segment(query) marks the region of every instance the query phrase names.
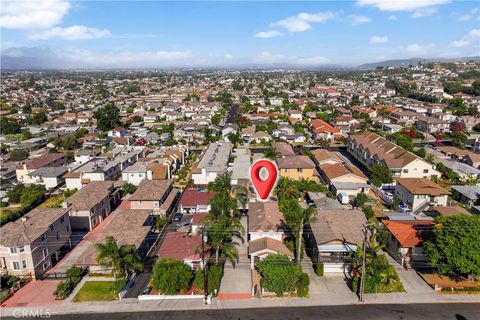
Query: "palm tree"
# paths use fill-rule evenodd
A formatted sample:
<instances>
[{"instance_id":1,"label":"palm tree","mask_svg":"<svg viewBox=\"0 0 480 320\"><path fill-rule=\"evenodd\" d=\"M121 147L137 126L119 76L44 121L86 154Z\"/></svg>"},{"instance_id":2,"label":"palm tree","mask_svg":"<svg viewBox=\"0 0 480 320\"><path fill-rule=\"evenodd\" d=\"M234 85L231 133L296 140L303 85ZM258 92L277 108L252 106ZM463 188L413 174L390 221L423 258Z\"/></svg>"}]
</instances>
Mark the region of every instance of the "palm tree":
<instances>
[{"instance_id":1,"label":"palm tree","mask_svg":"<svg viewBox=\"0 0 480 320\"><path fill-rule=\"evenodd\" d=\"M294 182L287 178L282 178L284 177L280 178L278 182L274 192L278 199L298 198L299 194L298 188L296 187Z\"/></svg>"},{"instance_id":2,"label":"palm tree","mask_svg":"<svg viewBox=\"0 0 480 320\"><path fill-rule=\"evenodd\" d=\"M285 220L287 225L294 236L296 241L297 248L296 252L297 256L296 259L297 263L300 263L302 249L301 245L302 245L303 230L305 225L309 223L313 219L316 212L313 208L302 209L296 199L286 199L288 200L283 200L279 203L280 209L284 215Z\"/></svg>"},{"instance_id":3,"label":"palm tree","mask_svg":"<svg viewBox=\"0 0 480 320\"><path fill-rule=\"evenodd\" d=\"M209 215L202 221L206 225L208 240L210 245L215 251L215 265L219 263L220 252L235 266L235 264L238 259L238 250L236 246L241 244L237 241L232 240L235 238L239 240L243 243L244 241L242 234L244 233L244 228L238 219L224 216L219 218Z\"/></svg>"},{"instance_id":4,"label":"palm tree","mask_svg":"<svg viewBox=\"0 0 480 320\"><path fill-rule=\"evenodd\" d=\"M104 244L100 243L96 243L95 246L98 252L96 260L99 265L106 268L111 268L115 279L116 280L118 274L124 273L135 270L142 271L143 267L140 256L139 256L136 248L132 245L123 245L118 247L116 240L113 236L108 236Z\"/></svg>"},{"instance_id":5,"label":"palm tree","mask_svg":"<svg viewBox=\"0 0 480 320\"><path fill-rule=\"evenodd\" d=\"M278 158L280 156L280 152L275 148L273 146L269 146L265 151L264 154L263 154L266 159L274 160Z\"/></svg>"}]
</instances>

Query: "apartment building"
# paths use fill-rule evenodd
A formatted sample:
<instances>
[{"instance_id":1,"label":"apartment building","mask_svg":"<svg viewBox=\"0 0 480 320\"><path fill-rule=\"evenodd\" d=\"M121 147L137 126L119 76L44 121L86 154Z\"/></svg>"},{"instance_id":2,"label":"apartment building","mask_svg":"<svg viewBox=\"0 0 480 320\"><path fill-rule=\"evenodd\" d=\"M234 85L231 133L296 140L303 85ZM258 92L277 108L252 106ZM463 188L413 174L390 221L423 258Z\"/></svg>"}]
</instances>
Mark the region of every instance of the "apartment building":
<instances>
[{"instance_id":1,"label":"apartment building","mask_svg":"<svg viewBox=\"0 0 480 320\"><path fill-rule=\"evenodd\" d=\"M71 208L67 207L65 208L36 208L17 220L6 224L0 228L0 263L1 273L6 273L16 275L31 275L35 278L39 278L54 265L59 261L60 251L61 249L69 246L71 233L70 219L69 215Z\"/></svg>"},{"instance_id":2,"label":"apartment building","mask_svg":"<svg viewBox=\"0 0 480 320\"><path fill-rule=\"evenodd\" d=\"M215 180L216 177L226 172L230 154L232 148L231 143L222 141L222 142L211 143L201 158L198 164L192 167L192 178L195 185L206 185L210 182Z\"/></svg>"},{"instance_id":3,"label":"apartment building","mask_svg":"<svg viewBox=\"0 0 480 320\"><path fill-rule=\"evenodd\" d=\"M394 177L409 178L429 178L432 176L440 177L440 173L433 168L433 165L425 161L414 154L406 150L376 134L371 132L364 133L350 136L347 142L348 152L361 163L368 168L378 164L382 164L386 166L391 170Z\"/></svg>"}]
</instances>

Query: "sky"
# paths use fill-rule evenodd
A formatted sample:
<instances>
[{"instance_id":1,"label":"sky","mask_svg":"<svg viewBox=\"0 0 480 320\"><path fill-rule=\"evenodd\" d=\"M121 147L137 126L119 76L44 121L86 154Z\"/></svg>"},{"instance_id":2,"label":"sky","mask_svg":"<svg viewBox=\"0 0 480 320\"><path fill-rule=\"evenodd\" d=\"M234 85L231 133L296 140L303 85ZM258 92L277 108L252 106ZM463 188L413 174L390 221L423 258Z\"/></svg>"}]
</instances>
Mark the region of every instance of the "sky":
<instances>
[{"instance_id":1,"label":"sky","mask_svg":"<svg viewBox=\"0 0 480 320\"><path fill-rule=\"evenodd\" d=\"M480 1L418 0L295 1L220 1L84 1L62 0L38 1L1 1L0 22L2 56L19 57L34 57L69 67L126 67L231 66L235 65L285 63L297 65L357 65L370 62L417 57L426 58L450 58L480 55Z\"/></svg>"}]
</instances>

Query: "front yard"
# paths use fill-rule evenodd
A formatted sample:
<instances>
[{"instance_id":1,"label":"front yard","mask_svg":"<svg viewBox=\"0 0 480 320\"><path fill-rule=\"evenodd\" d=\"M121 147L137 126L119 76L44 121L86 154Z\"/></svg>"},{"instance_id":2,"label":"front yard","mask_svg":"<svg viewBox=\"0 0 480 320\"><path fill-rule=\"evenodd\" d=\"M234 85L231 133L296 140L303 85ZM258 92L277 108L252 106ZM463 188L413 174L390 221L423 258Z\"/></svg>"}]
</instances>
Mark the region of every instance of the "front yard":
<instances>
[{"instance_id":1,"label":"front yard","mask_svg":"<svg viewBox=\"0 0 480 320\"><path fill-rule=\"evenodd\" d=\"M110 301L118 299L118 286L116 286L114 281L87 281L76 295L73 300L74 302L97 301Z\"/></svg>"},{"instance_id":2,"label":"front yard","mask_svg":"<svg viewBox=\"0 0 480 320\"><path fill-rule=\"evenodd\" d=\"M466 279L460 277L456 278L446 275L442 275L434 273L432 274L420 274L425 280L428 284L434 287L436 291L440 291L443 293L461 293L480 294L480 281L469 281Z\"/></svg>"}]
</instances>

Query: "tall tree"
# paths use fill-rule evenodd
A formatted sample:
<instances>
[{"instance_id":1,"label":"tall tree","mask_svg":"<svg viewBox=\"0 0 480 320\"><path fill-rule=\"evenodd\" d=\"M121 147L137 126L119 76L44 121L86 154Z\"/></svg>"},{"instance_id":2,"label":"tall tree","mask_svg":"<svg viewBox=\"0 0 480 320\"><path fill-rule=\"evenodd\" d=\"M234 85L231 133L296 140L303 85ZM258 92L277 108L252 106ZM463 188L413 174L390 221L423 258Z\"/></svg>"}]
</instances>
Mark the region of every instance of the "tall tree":
<instances>
[{"instance_id":1,"label":"tall tree","mask_svg":"<svg viewBox=\"0 0 480 320\"><path fill-rule=\"evenodd\" d=\"M107 131L119 125L120 125L120 115L118 107L112 102L110 102L94 112L93 116L97 121L97 128L103 131Z\"/></svg>"},{"instance_id":2,"label":"tall tree","mask_svg":"<svg viewBox=\"0 0 480 320\"><path fill-rule=\"evenodd\" d=\"M123 245L119 247L113 235L106 238L105 243L96 243L95 247L98 253L96 259L97 263L102 266L107 268L111 268L115 279L121 274L127 272L134 270L143 271L143 267L141 260L135 247L131 245Z\"/></svg>"}]
</instances>

